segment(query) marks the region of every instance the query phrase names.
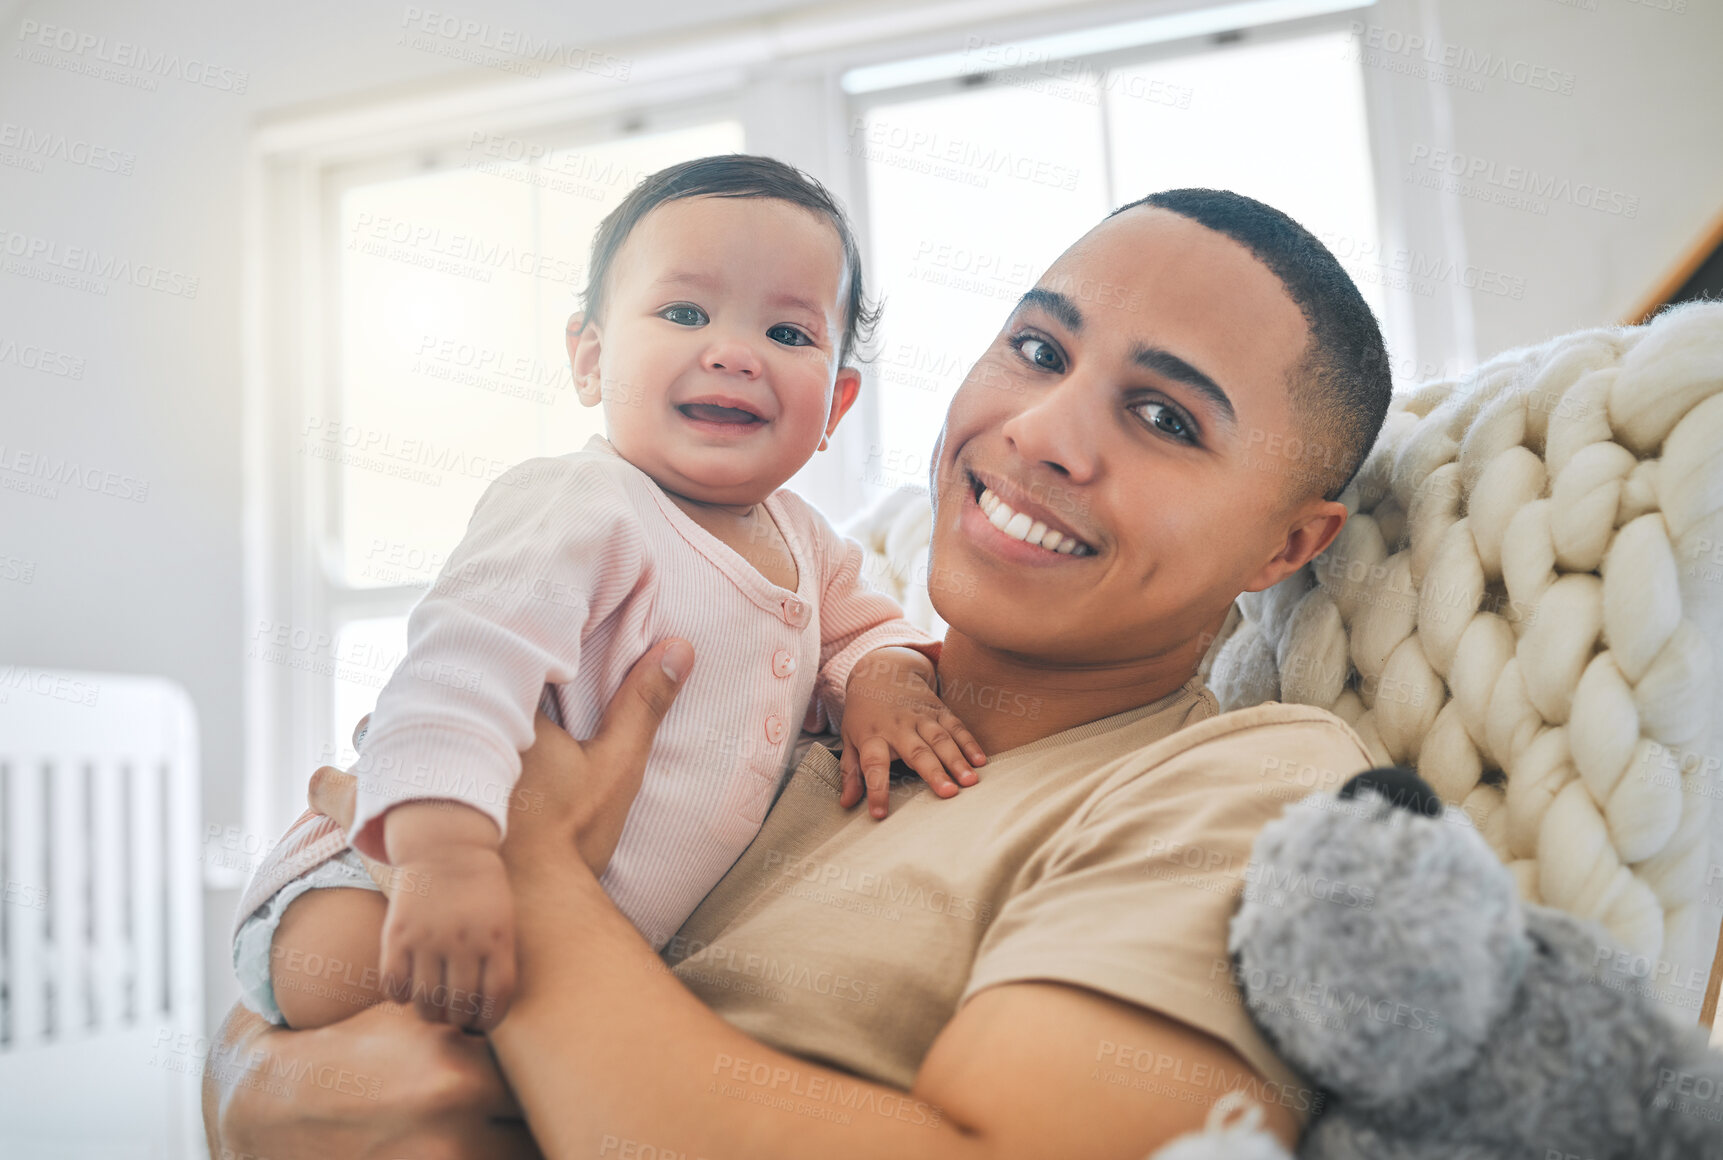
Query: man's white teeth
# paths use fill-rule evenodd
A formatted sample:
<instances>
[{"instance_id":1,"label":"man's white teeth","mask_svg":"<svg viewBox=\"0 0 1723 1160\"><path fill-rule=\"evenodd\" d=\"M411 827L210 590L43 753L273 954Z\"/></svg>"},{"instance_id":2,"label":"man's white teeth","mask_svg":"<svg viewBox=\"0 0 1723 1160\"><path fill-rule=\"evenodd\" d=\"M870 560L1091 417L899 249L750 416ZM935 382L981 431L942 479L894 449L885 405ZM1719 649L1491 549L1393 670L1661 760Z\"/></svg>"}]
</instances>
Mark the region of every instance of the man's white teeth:
<instances>
[{"instance_id":1,"label":"man's white teeth","mask_svg":"<svg viewBox=\"0 0 1723 1160\"><path fill-rule=\"evenodd\" d=\"M983 489L978 502L991 524L1013 538L1062 554L1083 556L1094 554L1092 549L1056 530L1049 529L1044 522L1034 520L1026 513L1017 512L989 490Z\"/></svg>"}]
</instances>

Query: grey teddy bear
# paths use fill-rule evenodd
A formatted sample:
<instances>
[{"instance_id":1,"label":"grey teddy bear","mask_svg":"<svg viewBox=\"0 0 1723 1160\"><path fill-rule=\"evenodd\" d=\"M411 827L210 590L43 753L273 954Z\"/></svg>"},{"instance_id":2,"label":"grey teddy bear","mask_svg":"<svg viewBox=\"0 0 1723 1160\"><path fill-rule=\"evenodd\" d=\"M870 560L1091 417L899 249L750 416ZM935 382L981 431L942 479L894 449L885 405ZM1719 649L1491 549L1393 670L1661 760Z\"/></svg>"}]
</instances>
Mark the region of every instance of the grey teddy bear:
<instances>
[{"instance_id":1,"label":"grey teddy bear","mask_svg":"<svg viewBox=\"0 0 1723 1160\"><path fill-rule=\"evenodd\" d=\"M1617 964L1617 952L1600 929L1562 912L1520 902L1513 878L1461 811L1443 805L1430 787L1405 768L1360 773L1336 795L1316 795L1294 805L1260 833L1229 942L1237 982L1253 1019L1275 1051L1325 1097L1297 1148L1303 1160L1723 1160L1723 1053L1711 1051L1699 1028L1677 1026ZM1214 1110L1209 1132L1183 1137L1156 1153L1152 1160L1290 1160L1278 1143L1258 1129L1259 1108L1223 1125L1242 1103L1237 1092Z\"/></svg>"}]
</instances>

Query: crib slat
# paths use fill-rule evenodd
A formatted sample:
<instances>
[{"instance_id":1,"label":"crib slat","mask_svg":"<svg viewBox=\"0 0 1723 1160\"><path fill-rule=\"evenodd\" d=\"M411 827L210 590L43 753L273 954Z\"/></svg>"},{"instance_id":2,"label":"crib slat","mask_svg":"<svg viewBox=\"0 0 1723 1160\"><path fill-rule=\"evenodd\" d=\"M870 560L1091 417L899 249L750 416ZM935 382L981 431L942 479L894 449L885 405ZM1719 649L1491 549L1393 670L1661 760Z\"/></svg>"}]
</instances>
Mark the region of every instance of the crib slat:
<instances>
[{"instance_id":1,"label":"crib slat","mask_svg":"<svg viewBox=\"0 0 1723 1160\"><path fill-rule=\"evenodd\" d=\"M16 855L10 841L9 819L13 811L11 803L14 760L11 754L0 752L0 1051L6 1050L13 1038L13 1017L11 947L15 941L15 923L10 912L13 905L13 894L9 885L15 877L12 867Z\"/></svg>"},{"instance_id":2,"label":"crib slat","mask_svg":"<svg viewBox=\"0 0 1723 1160\"><path fill-rule=\"evenodd\" d=\"M58 766L48 783L50 891L48 901L50 940L47 956L53 982L50 991L50 1037L58 1041L78 1037L89 1029L88 889L84 762L65 762Z\"/></svg>"},{"instance_id":3,"label":"crib slat","mask_svg":"<svg viewBox=\"0 0 1723 1160\"><path fill-rule=\"evenodd\" d=\"M47 986L48 911L40 905L48 888L44 835L45 807L44 783L50 772L44 761L18 762L11 771L8 825L9 869L8 894L18 901L8 906L8 967L12 1041L9 1047L26 1048L45 1042L48 1025Z\"/></svg>"},{"instance_id":4,"label":"crib slat","mask_svg":"<svg viewBox=\"0 0 1723 1160\"><path fill-rule=\"evenodd\" d=\"M129 830L132 865L130 888L132 940L135 951L133 970L133 1018L148 1022L162 1012L164 1005L166 934L168 916L164 911L164 848L163 788L159 768L152 760L129 763L126 773L131 784Z\"/></svg>"},{"instance_id":5,"label":"crib slat","mask_svg":"<svg viewBox=\"0 0 1723 1160\"><path fill-rule=\"evenodd\" d=\"M125 981L131 963L125 928L126 868L121 771L112 760L102 760L95 765L92 792L93 820L90 865L94 899L92 956L95 967L95 1015L98 1028L115 1030L126 1024Z\"/></svg>"},{"instance_id":6,"label":"crib slat","mask_svg":"<svg viewBox=\"0 0 1723 1160\"><path fill-rule=\"evenodd\" d=\"M196 768L195 737L191 728L181 729L183 746L159 767L166 822L164 827L163 898L169 921L164 930L164 1007L178 1020L200 1021L203 997L200 963L203 945L201 864L198 859L200 803L197 779L187 775Z\"/></svg>"}]
</instances>

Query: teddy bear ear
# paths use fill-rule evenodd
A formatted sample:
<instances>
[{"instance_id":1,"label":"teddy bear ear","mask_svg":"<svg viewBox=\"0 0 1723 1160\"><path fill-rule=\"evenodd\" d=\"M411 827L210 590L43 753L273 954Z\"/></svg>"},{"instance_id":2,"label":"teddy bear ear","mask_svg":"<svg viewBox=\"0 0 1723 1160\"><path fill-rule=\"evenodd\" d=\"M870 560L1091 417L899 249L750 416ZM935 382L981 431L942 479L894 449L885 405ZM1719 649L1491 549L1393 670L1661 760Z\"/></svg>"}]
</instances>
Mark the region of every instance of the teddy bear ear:
<instances>
[{"instance_id":1,"label":"teddy bear ear","mask_svg":"<svg viewBox=\"0 0 1723 1160\"><path fill-rule=\"evenodd\" d=\"M1386 766L1365 771L1351 777L1338 792L1340 800L1354 800L1365 790L1373 791L1392 805L1426 817L1440 818L1444 811L1444 805L1434 789L1411 769L1401 766Z\"/></svg>"}]
</instances>

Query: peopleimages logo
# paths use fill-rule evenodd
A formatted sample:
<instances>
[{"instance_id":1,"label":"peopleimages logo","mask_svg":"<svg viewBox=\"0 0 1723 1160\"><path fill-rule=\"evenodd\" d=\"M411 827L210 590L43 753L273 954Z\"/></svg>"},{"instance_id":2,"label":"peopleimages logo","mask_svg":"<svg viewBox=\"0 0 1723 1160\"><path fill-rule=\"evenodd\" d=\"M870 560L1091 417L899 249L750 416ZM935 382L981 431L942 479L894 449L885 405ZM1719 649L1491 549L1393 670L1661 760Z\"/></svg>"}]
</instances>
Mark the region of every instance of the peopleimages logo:
<instances>
[{"instance_id":1,"label":"peopleimages logo","mask_svg":"<svg viewBox=\"0 0 1723 1160\"><path fill-rule=\"evenodd\" d=\"M137 43L79 31L71 28L27 19L21 22L16 39L26 48L55 50L79 61L133 70L154 78L167 77L197 86L244 95L249 85L249 74L244 71L213 65L193 57L183 57L178 53L153 49Z\"/></svg>"},{"instance_id":2,"label":"peopleimages logo","mask_svg":"<svg viewBox=\"0 0 1723 1160\"><path fill-rule=\"evenodd\" d=\"M610 53L561 44L548 37L509 27L409 5L404 9L401 22L407 46L497 67L512 65L508 70L531 76L543 75L536 66L543 64L623 82L629 79L633 62ZM513 60L493 61L473 54L482 49Z\"/></svg>"},{"instance_id":3,"label":"peopleimages logo","mask_svg":"<svg viewBox=\"0 0 1723 1160\"><path fill-rule=\"evenodd\" d=\"M1468 46L1429 39L1420 34L1354 20L1349 29L1353 42L1350 47L1358 51L1365 64L1418 74L1421 70L1393 68L1391 61L1397 58L1427 66L1429 70L1452 70L1451 74L1426 71L1429 79L1450 83L1455 79L1471 82L1462 87L1479 92L1487 79L1497 79L1539 90L1572 95L1577 76L1572 72L1490 51L1480 51Z\"/></svg>"},{"instance_id":4,"label":"peopleimages logo","mask_svg":"<svg viewBox=\"0 0 1723 1160\"><path fill-rule=\"evenodd\" d=\"M36 163L25 167L39 171L43 160L54 160L103 172L131 176L135 169L137 154L110 146L68 136L62 133L41 130L7 121L0 123L0 164L11 164L7 157L12 156Z\"/></svg>"},{"instance_id":5,"label":"peopleimages logo","mask_svg":"<svg viewBox=\"0 0 1723 1160\"><path fill-rule=\"evenodd\" d=\"M1437 188L1443 178L1460 183L1477 183L1515 194L1522 194L1538 202L1566 202L1577 207L1616 216L1637 218L1640 204L1639 197L1592 182L1580 182L1520 165L1503 165L1491 159L1418 144L1413 147L1408 163L1424 185ZM1464 192L1463 186L1455 185L1450 192Z\"/></svg>"},{"instance_id":6,"label":"peopleimages logo","mask_svg":"<svg viewBox=\"0 0 1723 1160\"><path fill-rule=\"evenodd\" d=\"M0 255L12 260L4 266L7 272L70 285L74 288L106 295L108 284L120 282L188 299L196 299L200 278L164 266L140 262L83 246L64 245L59 242L0 227Z\"/></svg>"},{"instance_id":7,"label":"peopleimages logo","mask_svg":"<svg viewBox=\"0 0 1723 1160\"><path fill-rule=\"evenodd\" d=\"M15 490L25 490L11 485L8 475L23 477L18 482L39 481L47 498L57 498L57 484L135 502L145 502L149 493L150 482L99 467L87 465L73 458L36 451L30 451L0 443L0 474L0 485Z\"/></svg>"}]
</instances>

